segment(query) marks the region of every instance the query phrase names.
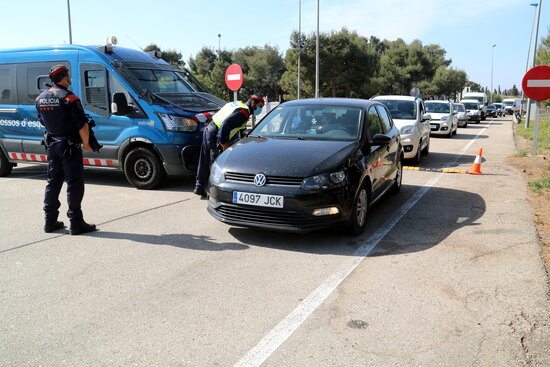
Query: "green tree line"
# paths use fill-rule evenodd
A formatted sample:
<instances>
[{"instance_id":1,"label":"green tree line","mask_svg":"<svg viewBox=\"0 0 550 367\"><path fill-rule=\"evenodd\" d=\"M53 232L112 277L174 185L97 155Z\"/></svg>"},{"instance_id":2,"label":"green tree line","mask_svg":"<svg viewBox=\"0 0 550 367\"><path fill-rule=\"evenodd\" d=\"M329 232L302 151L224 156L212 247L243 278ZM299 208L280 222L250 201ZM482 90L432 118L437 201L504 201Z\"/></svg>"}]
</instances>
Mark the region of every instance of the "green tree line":
<instances>
[{"instance_id":1,"label":"green tree line","mask_svg":"<svg viewBox=\"0 0 550 367\"><path fill-rule=\"evenodd\" d=\"M450 98L456 98L465 86L470 86L474 90L486 90L478 84L468 80L467 74L463 71L450 67L452 60L447 58L445 49L436 44L423 45L418 39L408 43L401 39L391 41L379 39L373 36L366 38L344 28L339 31L334 31L320 34L319 51L320 55L319 76L319 93L321 97L340 97L367 98L379 94L393 94L408 95L412 87L418 87L422 95ZM254 93L265 95L271 100L288 100L297 99L298 55L300 51L300 98L315 97L315 68L316 35L293 32L290 38L290 47L283 56L278 48L266 44L262 47L251 46L232 51L224 50L218 51L209 47L204 47L186 63L181 59L181 55L173 50L163 51L163 58L170 63L181 66L186 65L197 78L202 83L214 94L223 99L228 100L232 99L232 92L225 86L225 71L230 64L235 63L239 64L243 70L245 80L239 94L244 97ZM155 45L149 45L146 50L161 50Z\"/></svg>"}]
</instances>

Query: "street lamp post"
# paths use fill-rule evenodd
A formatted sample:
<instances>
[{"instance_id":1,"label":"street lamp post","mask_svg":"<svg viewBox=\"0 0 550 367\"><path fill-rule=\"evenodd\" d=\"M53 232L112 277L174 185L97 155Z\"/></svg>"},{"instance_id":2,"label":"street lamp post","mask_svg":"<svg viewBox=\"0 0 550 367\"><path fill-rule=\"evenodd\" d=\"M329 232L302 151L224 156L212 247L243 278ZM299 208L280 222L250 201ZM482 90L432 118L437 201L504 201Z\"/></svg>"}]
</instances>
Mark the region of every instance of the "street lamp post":
<instances>
[{"instance_id":1,"label":"street lamp post","mask_svg":"<svg viewBox=\"0 0 550 367\"><path fill-rule=\"evenodd\" d=\"M319 4L320 0L317 0L317 22L316 43L316 70L315 89L315 98L319 98Z\"/></svg>"},{"instance_id":2,"label":"street lamp post","mask_svg":"<svg viewBox=\"0 0 550 367\"><path fill-rule=\"evenodd\" d=\"M540 0L537 7L538 12L536 26L535 36L535 40L533 50L533 58L532 67L536 67L536 55L538 36L539 25L541 8L542 6L542 0ZM531 109L531 99L528 99L527 106L527 111L525 123L525 127L528 128L529 126L530 115ZM537 6L533 4L529 5L535 6Z\"/></svg>"},{"instance_id":3,"label":"street lamp post","mask_svg":"<svg viewBox=\"0 0 550 367\"><path fill-rule=\"evenodd\" d=\"M70 5L70 0L67 0L68 19L69 33L69 44L72 44L72 35L71 22Z\"/></svg>"},{"instance_id":4,"label":"street lamp post","mask_svg":"<svg viewBox=\"0 0 550 367\"><path fill-rule=\"evenodd\" d=\"M301 35L301 0L299 0L299 19L298 40L298 63L297 68L298 66L297 75L297 99L300 99L300 89L301 73L300 69L301 65L301 50L302 46Z\"/></svg>"},{"instance_id":5,"label":"street lamp post","mask_svg":"<svg viewBox=\"0 0 550 367\"><path fill-rule=\"evenodd\" d=\"M220 60L221 48L221 34L218 34L219 41L218 50L218 60Z\"/></svg>"},{"instance_id":6,"label":"street lamp post","mask_svg":"<svg viewBox=\"0 0 550 367\"><path fill-rule=\"evenodd\" d=\"M493 85L493 67L494 53L494 49L496 45L497 44L493 44L492 47L491 67L491 76L490 99L490 103L492 103Z\"/></svg>"}]
</instances>

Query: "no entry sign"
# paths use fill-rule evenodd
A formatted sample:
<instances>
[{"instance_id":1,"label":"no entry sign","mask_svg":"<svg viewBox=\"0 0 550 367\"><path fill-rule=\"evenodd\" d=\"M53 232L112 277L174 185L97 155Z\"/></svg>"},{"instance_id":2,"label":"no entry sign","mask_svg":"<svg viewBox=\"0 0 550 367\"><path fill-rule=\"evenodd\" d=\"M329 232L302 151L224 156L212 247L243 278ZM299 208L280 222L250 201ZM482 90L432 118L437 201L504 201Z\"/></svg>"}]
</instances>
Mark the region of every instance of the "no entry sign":
<instances>
[{"instance_id":1,"label":"no entry sign","mask_svg":"<svg viewBox=\"0 0 550 367\"><path fill-rule=\"evenodd\" d=\"M542 101L550 99L550 66L540 65L542 66L537 66L529 70L525 75L522 81L522 88L525 94L530 98L535 101Z\"/></svg>"},{"instance_id":2,"label":"no entry sign","mask_svg":"<svg viewBox=\"0 0 550 367\"><path fill-rule=\"evenodd\" d=\"M243 75L241 67L237 64L231 64L227 69L225 75L225 81L227 86L230 90L237 91L242 86L243 80Z\"/></svg>"}]
</instances>

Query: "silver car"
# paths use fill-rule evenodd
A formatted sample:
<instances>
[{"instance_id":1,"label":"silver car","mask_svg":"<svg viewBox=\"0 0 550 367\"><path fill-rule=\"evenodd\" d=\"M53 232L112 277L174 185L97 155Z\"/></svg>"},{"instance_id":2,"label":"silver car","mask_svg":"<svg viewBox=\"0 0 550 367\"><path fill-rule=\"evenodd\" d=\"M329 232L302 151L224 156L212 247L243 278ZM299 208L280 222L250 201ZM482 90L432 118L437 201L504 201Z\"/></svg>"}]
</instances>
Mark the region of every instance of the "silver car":
<instances>
[{"instance_id":1,"label":"silver car","mask_svg":"<svg viewBox=\"0 0 550 367\"><path fill-rule=\"evenodd\" d=\"M399 129L401 142L404 149L404 159L412 159L414 164L419 164L423 154L428 154L430 145L430 125L431 117L426 111L423 100L418 97L395 95L384 95L371 98L385 105L389 110L396 127Z\"/></svg>"},{"instance_id":2,"label":"silver car","mask_svg":"<svg viewBox=\"0 0 550 367\"><path fill-rule=\"evenodd\" d=\"M467 127L468 125L468 114L464 105L464 104L459 103L455 103L453 107L455 112L458 119L458 127Z\"/></svg>"}]
</instances>

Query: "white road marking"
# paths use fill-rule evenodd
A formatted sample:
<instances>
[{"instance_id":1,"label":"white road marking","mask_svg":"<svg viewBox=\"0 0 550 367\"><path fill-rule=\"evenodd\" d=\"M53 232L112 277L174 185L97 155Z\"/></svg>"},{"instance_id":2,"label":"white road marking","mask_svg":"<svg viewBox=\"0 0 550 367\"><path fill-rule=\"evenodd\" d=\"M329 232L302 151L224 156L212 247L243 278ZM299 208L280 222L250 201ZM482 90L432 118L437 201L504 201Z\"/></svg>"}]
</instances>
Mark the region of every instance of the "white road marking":
<instances>
[{"instance_id":1,"label":"white road marking","mask_svg":"<svg viewBox=\"0 0 550 367\"><path fill-rule=\"evenodd\" d=\"M432 186L436 184L445 173L438 173L421 188L391 217L386 221L382 227L371 236L355 251L350 259L343 263L339 270L332 274L311 293L285 318L262 338L259 343L248 352L234 367L244 367L259 366L289 338L298 328L331 294L378 244L410 209L424 196ZM491 120L488 125L479 132L460 152L454 161L447 165L448 168L455 163L473 144L494 120Z\"/></svg>"},{"instance_id":2,"label":"white road marking","mask_svg":"<svg viewBox=\"0 0 550 367\"><path fill-rule=\"evenodd\" d=\"M527 82L527 86L530 87L550 87L550 80L548 79L541 79L537 80L528 80Z\"/></svg>"}]
</instances>

